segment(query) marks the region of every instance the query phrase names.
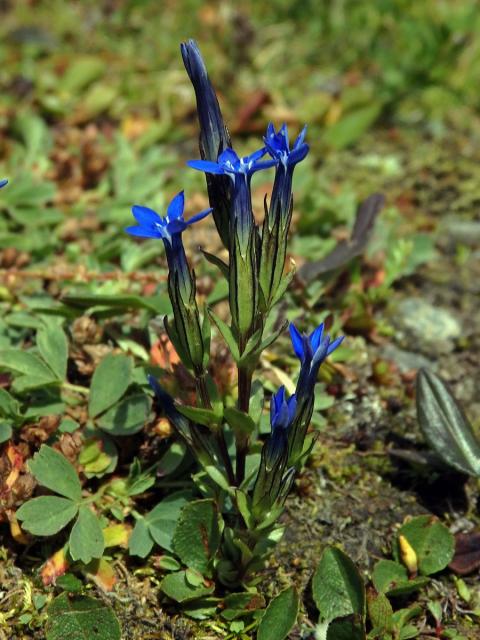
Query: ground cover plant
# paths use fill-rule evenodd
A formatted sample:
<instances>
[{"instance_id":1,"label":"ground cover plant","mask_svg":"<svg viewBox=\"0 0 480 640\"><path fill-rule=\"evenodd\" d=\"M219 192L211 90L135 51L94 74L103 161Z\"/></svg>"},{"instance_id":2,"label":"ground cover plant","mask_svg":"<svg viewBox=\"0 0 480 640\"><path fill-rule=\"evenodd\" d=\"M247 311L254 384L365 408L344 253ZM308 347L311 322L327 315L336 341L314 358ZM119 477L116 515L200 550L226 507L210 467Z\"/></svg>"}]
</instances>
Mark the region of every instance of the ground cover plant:
<instances>
[{"instance_id":1,"label":"ground cover plant","mask_svg":"<svg viewBox=\"0 0 480 640\"><path fill-rule=\"evenodd\" d=\"M151 3L62 3L53 1L2 6L1 144L0 233L0 638L181 638L477 638L479 613L478 440L478 118L473 80L478 64L478 18L474 2L454 8L447 3L257 3L236 9L185 0L176 7ZM195 42L178 43L191 33L200 42L218 101Z\"/></svg>"}]
</instances>

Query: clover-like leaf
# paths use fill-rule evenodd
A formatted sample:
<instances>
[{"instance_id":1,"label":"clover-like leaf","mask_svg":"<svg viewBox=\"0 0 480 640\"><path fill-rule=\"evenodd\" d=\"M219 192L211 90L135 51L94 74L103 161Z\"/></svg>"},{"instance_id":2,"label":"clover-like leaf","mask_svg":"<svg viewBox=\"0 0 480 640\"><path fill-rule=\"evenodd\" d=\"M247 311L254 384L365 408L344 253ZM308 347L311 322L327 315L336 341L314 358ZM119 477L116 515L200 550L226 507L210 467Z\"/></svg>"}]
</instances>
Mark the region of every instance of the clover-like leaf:
<instances>
[{"instance_id":1,"label":"clover-like leaf","mask_svg":"<svg viewBox=\"0 0 480 640\"><path fill-rule=\"evenodd\" d=\"M89 416L94 418L114 405L125 393L132 380L133 363L130 357L122 354L117 355L109 354L102 359L95 370L91 383L89 402Z\"/></svg>"},{"instance_id":2,"label":"clover-like leaf","mask_svg":"<svg viewBox=\"0 0 480 640\"><path fill-rule=\"evenodd\" d=\"M73 465L60 453L54 449L46 445L42 445L40 449L28 463L29 470L41 485L53 491L74 501L80 501L82 492L80 481Z\"/></svg>"},{"instance_id":3,"label":"clover-like leaf","mask_svg":"<svg viewBox=\"0 0 480 640\"><path fill-rule=\"evenodd\" d=\"M23 504L16 512L16 516L22 523L22 528L35 535L42 536L47 536L54 535L66 526L76 515L78 511L78 505L66 498L54 496L41 496L32 499Z\"/></svg>"},{"instance_id":4,"label":"clover-like leaf","mask_svg":"<svg viewBox=\"0 0 480 640\"><path fill-rule=\"evenodd\" d=\"M79 560L87 565L93 558L101 558L105 546L103 533L98 518L88 506L81 506L79 510L79 515L71 531L69 539L70 551L70 555L74 561Z\"/></svg>"}]
</instances>

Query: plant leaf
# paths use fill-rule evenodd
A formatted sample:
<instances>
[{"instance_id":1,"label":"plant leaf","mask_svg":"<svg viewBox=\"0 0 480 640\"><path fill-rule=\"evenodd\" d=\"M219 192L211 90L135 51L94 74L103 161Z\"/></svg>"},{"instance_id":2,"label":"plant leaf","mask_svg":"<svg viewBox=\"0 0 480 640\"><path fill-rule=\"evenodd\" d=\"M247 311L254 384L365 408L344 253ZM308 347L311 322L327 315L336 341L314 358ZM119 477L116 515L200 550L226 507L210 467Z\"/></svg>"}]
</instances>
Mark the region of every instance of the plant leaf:
<instances>
[{"instance_id":1,"label":"plant leaf","mask_svg":"<svg viewBox=\"0 0 480 640\"><path fill-rule=\"evenodd\" d=\"M213 593L214 589L214 585L207 587L201 585L196 587L191 585L186 578L186 571L182 571L168 574L162 581L160 585L161 590L170 598L180 603L186 602Z\"/></svg>"},{"instance_id":2,"label":"plant leaf","mask_svg":"<svg viewBox=\"0 0 480 640\"><path fill-rule=\"evenodd\" d=\"M42 536L47 536L54 535L66 526L76 515L78 511L78 507L75 503L68 499L55 496L41 496L32 499L25 503L17 510L16 515L18 519L22 521L22 528L35 535Z\"/></svg>"},{"instance_id":3,"label":"plant leaf","mask_svg":"<svg viewBox=\"0 0 480 640\"><path fill-rule=\"evenodd\" d=\"M417 376L416 385L417 416L420 427L428 443L445 463L466 474L480 477L480 443L462 410L443 381L428 369L420 369Z\"/></svg>"},{"instance_id":4,"label":"plant leaf","mask_svg":"<svg viewBox=\"0 0 480 640\"><path fill-rule=\"evenodd\" d=\"M258 640L284 640L292 629L297 619L299 607L299 599L298 594L294 586L290 586L271 600L263 616L259 626L257 636Z\"/></svg>"},{"instance_id":5,"label":"plant leaf","mask_svg":"<svg viewBox=\"0 0 480 640\"><path fill-rule=\"evenodd\" d=\"M327 547L322 555L318 566L313 576L312 587L313 598L318 608L322 621L328 622L338 618L354 614L363 621L365 617L366 605L364 583L357 569L351 559L339 549L335 547Z\"/></svg>"},{"instance_id":6,"label":"plant leaf","mask_svg":"<svg viewBox=\"0 0 480 640\"><path fill-rule=\"evenodd\" d=\"M219 516L214 500L206 499L187 503L182 509L173 537L173 550L187 567L195 569L203 575L210 575L212 560L220 544L220 537Z\"/></svg>"},{"instance_id":7,"label":"plant leaf","mask_svg":"<svg viewBox=\"0 0 480 640\"><path fill-rule=\"evenodd\" d=\"M54 449L46 445L42 445L40 449L28 463L29 470L41 485L53 491L74 501L79 501L82 496L81 484L75 469L71 463L60 453Z\"/></svg>"},{"instance_id":8,"label":"plant leaf","mask_svg":"<svg viewBox=\"0 0 480 640\"><path fill-rule=\"evenodd\" d=\"M51 320L41 327L37 333L37 346L43 359L53 372L58 379L63 381L66 377L68 356L68 341L65 333L60 325Z\"/></svg>"},{"instance_id":9,"label":"plant leaf","mask_svg":"<svg viewBox=\"0 0 480 640\"><path fill-rule=\"evenodd\" d=\"M119 402L105 412L97 421L97 426L112 435L123 436L131 435L142 430L148 418L150 407L150 399L146 394L138 393L121 399Z\"/></svg>"},{"instance_id":10,"label":"plant leaf","mask_svg":"<svg viewBox=\"0 0 480 640\"><path fill-rule=\"evenodd\" d=\"M157 544L166 550L172 552L173 550L172 542L176 526L181 512L191 496L189 492L183 491L179 491L168 496L149 512L145 519L151 535Z\"/></svg>"},{"instance_id":11,"label":"plant leaf","mask_svg":"<svg viewBox=\"0 0 480 640\"><path fill-rule=\"evenodd\" d=\"M444 569L453 558L455 542L454 537L450 532L446 526L433 516L426 515L413 518L398 530L396 543L393 550L396 561L400 559L399 537L404 536L416 554L417 558L419 573L425 576L438 572Z\"/></svg>"},{"instance_id":12,"label":"plant leaf","mask_svg":"<svg viewBox=\"0 0 480 640\"><path fill-rule=\"evenodd\" d=\"M109 354L102 359L94 372L91 383L89 402L89 416L94 418L114 405L124 394L131 382L133 367L131 358L122 354L117 355Z\"/></svg>"},{"instance_id":13,"label":"plant leaf","mask_svg":"<svg viewBox=\"0 0 480 640\"><path fill-rule=\"evenodd\" d=\"M69 542L70 546L70 555L74 561L79 560L87 565L93 558L100 558L104 550L104 540L103 533L98 518L88 506L81 506L79 510L79 514L70 534Z\"/></svg>"},{"instance_id":14,"label":"plant leaf","mask_svg":"<svg viewBox=\"0 0 480 640\"><path fill-rule=\"evenodd\" d=\"M61 593L47 608L48 616L46 640L82 640L121 640L121 632L120 625L112 609L99 600L84 596L71 597L66 593Z\"/></svg>"},{"instance_id":15,"label":"plant leaf","mask_svg":"<svg viewBox=\"0 0 480 640\"><path fill-rule=\"evenodd\" d=\"M154 544L154 541L151 536L148 525L144 517L136 520L135 526L129 539L129 543L128 547L130 555L135 555L144 558L148 556L152 549Z\"/></svg>"}]
</instances>

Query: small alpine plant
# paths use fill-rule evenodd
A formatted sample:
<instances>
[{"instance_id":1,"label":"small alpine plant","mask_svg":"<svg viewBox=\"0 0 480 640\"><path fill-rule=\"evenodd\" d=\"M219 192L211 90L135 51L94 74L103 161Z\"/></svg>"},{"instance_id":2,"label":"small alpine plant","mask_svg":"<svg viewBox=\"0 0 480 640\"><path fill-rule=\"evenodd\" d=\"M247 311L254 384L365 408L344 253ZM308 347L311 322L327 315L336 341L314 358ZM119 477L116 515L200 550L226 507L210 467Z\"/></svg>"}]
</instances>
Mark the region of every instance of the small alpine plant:
<instances>
[{"instance_id":1,"label":"small alpine plant","mask_svg":"<svg viewBox=\"0 0 480 640\"><path fill-rule=\"evenodd\" d=\"M162 239L168 264L168 291L173 311L173 318L165 318L165 329L183 364L193 375L197 392L196 406L186 406L173 399L162 387L162 381L150 377L158 408L171 422L179 436L186 442L201 470L194 477L201 498L195 502L196 513L215 514L216 524L205 528L210 532L206 565L202 565L204 576L212 577L229 589L248 584L284 531L278 521L295 477L311 451L315 439L308 432L314 404L314 391L320 365L342 342L342 337L331 340L322 323L309 334L302 333L291 323L289 328L293 351L300 361L300 371L294 394L289 396L283 385L270 397L270 433L264 442L260 441L259 428L262 404L258 402L258 383L252 388L252 382L262 351L271 345L286 328L285 323L272 332L271 311L284 294L293 275L284 271L293 206L292 187L295 166L309 153L305 127L291 145L285 123L278 130L269 123L259 150L241 158L234 149L197 43L191 40L181 45L182 57L195 92L200 130L200 158L187 161L188 166L205 174L210 207L185 221L183 191L174 196L165 213L160 214L145 206L134 205L132 211L137 224L125 230L134 236ZM183 232L211 213L220 239L228 255L228 262L204 250L204 255L228 282L229 323L220 318L208 307L200 309L197 303L195 274L189 265L182 239ZM209 368L212 322L229 349L237 366L238 382L235 398L221 396ZM275 169L271 197L265 198L263 220L260 226L252 206L251 181L255 172Z\"/></svg>"}]
</instances>

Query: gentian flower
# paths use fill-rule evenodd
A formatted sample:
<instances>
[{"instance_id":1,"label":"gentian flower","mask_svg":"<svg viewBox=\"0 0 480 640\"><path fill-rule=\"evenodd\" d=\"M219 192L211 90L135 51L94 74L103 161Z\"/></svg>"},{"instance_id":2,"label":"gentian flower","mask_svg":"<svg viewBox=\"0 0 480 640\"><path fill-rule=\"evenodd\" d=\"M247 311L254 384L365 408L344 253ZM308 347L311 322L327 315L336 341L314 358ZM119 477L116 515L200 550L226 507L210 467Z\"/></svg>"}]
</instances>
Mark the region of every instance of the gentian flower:
<instances>
[{"instance_id":1,"label":"gentian flower","mask_svg":"<svg viewBox=\"0 0 480 640\"><path fill-rule=\"evenodd\" d=\"M241 249L245 249L251 229L254 225L254 221L251 200L250 181L252 176L256 171L274 166L277 162L276 160L259 161L266 153L267 149L265 147L241 159L233 149L227 148L221 153L216 162L204 160L191 160L186 163L189 167L215 175L226 175L231 179L233 187L233 196L231 224L238 234Z\"/></svg>"},{"instance_id":2,"label":"gentian flower","mask_svg":"<svg viewBox=\"0 0 480 640\"><path fill-rule=\"evenodd\" d=\"M194 40L190 40L181 44L181 52L184 64L195 91L200 131L199 145L201 158L215 162L218 157L226 148L231 147L231 139L223 119L216 94L208 76L205 64L202 58L199 48ZM213 209L214 220L221 239L225 247L229 246L231 183L225 176L219 175L206 174L206 180L210 204Z\"/></svg>"},{"instance_id":3,"label":"gentian flower","mask_svg":"<svg viewBox=\"0 0 480 640\"><path fill-rule=\"evenodd\" d=\"M204 375L204 364L205 346L201 328L200 318L195 297L195 281L194 274L190 272L182 240L182 233L189 226L209 214L211 209L204 210L186 221L183 217L184 203L184 195L183 190L173 198L167 209L166 215L162 217L150 208L135 205L131 210L138 224L125 230L132 235L141 237L162 239L165 247L169 270L168 281L169 296L172 304L174 319L174 326L170 325L167 319L165 323L168 335L177 350L182 361L186 366L193 369L196 375Z\"/></svg>"},{"instance_id":4,"label":"gentian flower","mask_svg":"<svg viewBox=\"0 0 480 640\"><path fill-rule=\"evenodd\" d=\"M296 413L297 399L294 393L287 401L285 391L285 387L281 386L277 393L272 396L270 404L270 412L271 436L268 442L268 454L269 458L276 458L283 453L287 446L287 433Z\"/></svg>"},{"instance_id":5,"label":"gentian flower","mask_svg":"<svg viewBox=\"0 0 480 640\"><path fill-rule=\"evenodd\" d=\"M3 179L1 180L0 181L0 189L7 185L8 184L8 180L7 179Z\"/></svg>"},{"instance_id":6,"label":"gentian flower","mask_svg":"<svg viewBox=\"0 0 480 640\"><path fill-rule=\"evenodd\" d=\"M324 323L321 323L309 336L305 334L300 333L292 322L289 327L292 343L295 353L301 362L301 367L299 379L297 383L297 398L313 395L313 393L319 368L324 361L342 342L345 337L342 336L331 342L329 335L324 335Z\"/></svg>"},{"instance_id":7,"label":"gentian flower","mask_svg":"<svg viewBox=\"0 0 480 640\"><path fill-rule=\"evenodd\" d=\"M241 158L230 148L222 152L216 162L203 160L192 160L187 163L189 167L215 175L224 175L231 179L233 189L232 194L228 250L230 257L229 280L229 301L233 322L241 336L243 344L255 330L255 325L258 314L258 264L257 245L259 240L252 209L250 181L254 172L275 165L277 160L260 161L267 151L263 148L246 157Z\"/></svg>"},{"instance_id":8,"label":"gentian flower","mask_svg":"<svg viewBox=\"0 0 480 640\"><path fill-rule=\"evenodd\" d=\"M147 207L135 205L131 208L138 225L126 227L125 231L132 235L147 238L158 238L163 240L166 251L167 260L171 275L176 274L183 289L184 296L189 297L191 292L190 274L181 236L184 230L189 226L207 216L213 210L210 208L202 211L186 221L183 216L184 206L184 192L180 191L172 200L168 206L166 214L163 218L153 210Z\"/></svg>"},{"instance_id":9,"label":"gentian flower","mask_svg":"<svg viewBox=\"0 0 480 640\"><path fill-rule=\"evenodd\" d=\"M297 163L304 159L309 150L309 146L304 142L306 131L305 126L291 149L289 143L287 127L284 123L277 133L271 122L267 128L264 140L268 153L277 163L273 188L269 208L266 212L263 227L259 277L260 285L267 309L273 304L282 281L287 248L288 236L292 213L292 183L294 169Z\"/></svg>"}]
</instances>

